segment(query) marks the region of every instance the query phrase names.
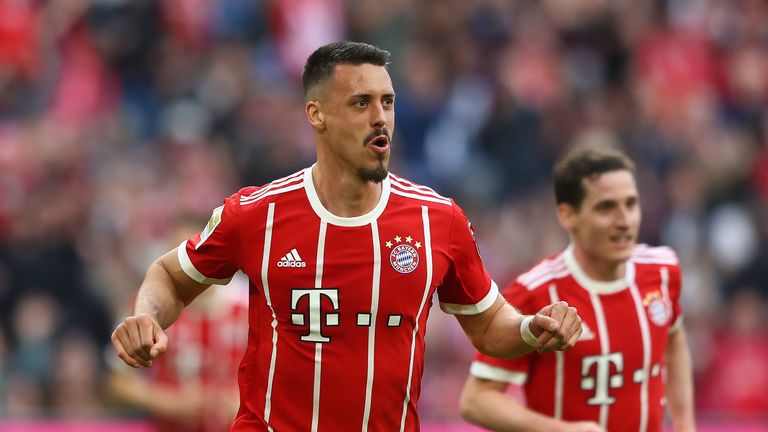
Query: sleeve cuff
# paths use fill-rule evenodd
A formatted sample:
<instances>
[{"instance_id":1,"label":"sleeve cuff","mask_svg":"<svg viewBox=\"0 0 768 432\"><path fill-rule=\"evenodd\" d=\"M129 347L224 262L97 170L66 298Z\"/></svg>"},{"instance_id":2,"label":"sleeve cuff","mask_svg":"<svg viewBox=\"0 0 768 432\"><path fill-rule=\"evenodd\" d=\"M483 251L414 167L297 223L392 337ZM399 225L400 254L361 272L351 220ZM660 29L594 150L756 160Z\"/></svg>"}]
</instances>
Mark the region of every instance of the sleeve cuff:
<instances>
[{"instance_id":1,"label":"sleeve cuff","mask_svg":"<svg viewBox=\"0 0 768 432\"><path fill-rule=\"evenodd\" d=\"M668 330L668 334L671 334L677 331L681 328L683 321L683 315L680 315L674 323L670 326Z\"/></svg>"},{"instance_id":2,"label":"sleeve cuff","mask_svg":"<svg viewBox=\"0 0 768 432\"><path fill-rule=\"evenodd\" d=\"M186 250L187 240L183 240L177 248L177 254L180 265L186 275L195 281L202 284L210 284L226 285L231 281L232 277L225 279L208 278L196 269L190 259Z\"/></svg>"},{"instance_id":3,"label":"sleeve cuff","mask_svg":"<svg viewBox=\"0 0 768 432\"><path fill-rule=\"evenodd\" d=\"M477 303L468 305L445 303L440 302L440 306L443 311L450 314L461 315L475 315L483 312L492 306L499 294L498 288L495 282L491 280L490 290L484 298Z\"/></svg>"},{"instance_id":4,"label":"sleeve cuff","mask_svg":"<svg viewBox=\"0 0 768 432\"><path fill-rule=\"evenodd\" d=\"M475 360L471 365L470 370L470 374L475 377L500 382L504 382L522 386L525 384L527 377L527 373L518 371L511 371L500 367L494 366L484 363Z\"/></svg>"}]
</instances>

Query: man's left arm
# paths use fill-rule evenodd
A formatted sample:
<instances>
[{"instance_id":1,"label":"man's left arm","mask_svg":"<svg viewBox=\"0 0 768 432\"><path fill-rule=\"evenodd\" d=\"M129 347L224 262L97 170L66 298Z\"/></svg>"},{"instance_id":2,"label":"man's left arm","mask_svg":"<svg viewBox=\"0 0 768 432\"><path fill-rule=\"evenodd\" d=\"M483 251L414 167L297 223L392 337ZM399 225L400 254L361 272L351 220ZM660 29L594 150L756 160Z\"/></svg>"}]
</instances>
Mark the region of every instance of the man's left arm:
<instances>
[{"instance_id":1,"label":"man's left arm","mask_svg":"<svg viewBox=\"0 0 768 432\"><path fill-rule=\"evenodd\" d=\"M676 330L670 333L666 351L667 380L666 389L667 403L674 427L675 432L695 431L693 400L693 383L691 358L684 326L680 325Z\"/></svg>"},{"instance_id":2,"label":"man's left arm","mask_svg":"<svg viewBox=\"0 0 768 432\"><path fill-rule=\"evenodd\" d=\"M443 287L438 290L442 310L454 314L476 349L482 353L499 358L508 358L523 355L535 349L540 352L569 349L576 343L581 332L581 321L575 309L563 301L544 307L534 315L521 315L500 295L482 263L471 224L459 206L453 203L453 219L450 224L449 249L453 263L450 273L443 278Z\"/></svg>"},{"instance_id":3,"label":"man's left arm","mask_svg":"<svg viewBox=\"0 0 768 432\"><path fill-rule=\"evenodd\" d=\"M575 308L562 301L542 308L537 314L528 316L519 314L500 294L492 306L480 313L471 315L454 315L477 350L485 354L500 358L508 358L523 355L535 349L540 352L546 352L554 350L563 350L573 347L581 333L581 320ZM535 340L535 344L527 343L523 337L526 325Z\"/></svg>"}]
</instances>

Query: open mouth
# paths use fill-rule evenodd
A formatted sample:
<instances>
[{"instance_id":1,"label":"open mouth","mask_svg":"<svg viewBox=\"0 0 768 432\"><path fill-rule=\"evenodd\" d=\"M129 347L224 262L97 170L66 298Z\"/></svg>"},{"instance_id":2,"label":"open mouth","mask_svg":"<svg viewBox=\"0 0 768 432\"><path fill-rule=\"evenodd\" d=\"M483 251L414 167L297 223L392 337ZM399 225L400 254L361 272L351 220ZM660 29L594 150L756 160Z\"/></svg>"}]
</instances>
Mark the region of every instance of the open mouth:
<instances>
[{"instance_id":1,"label":"open mouth","mask_svg":"<svg viewBox=\"0 0 768 432\"><path fill-rule=\"evenodd\" d=\"M389 138L385 135L379 135L368 142L368 147L372 150L377 153L384 154L389 148Z\"/></svg>"},{"instance_id":2,"label":"open mouth","mask_svg":"<svg viewBox=\"0 0 768 432\"><path fill-rule=\"evenodd\" d=\"M386 148L389 144L389 140L385 135L381 135L376 137L368 143L371 145L380 148Z\"/></svg>"}]
</instances>

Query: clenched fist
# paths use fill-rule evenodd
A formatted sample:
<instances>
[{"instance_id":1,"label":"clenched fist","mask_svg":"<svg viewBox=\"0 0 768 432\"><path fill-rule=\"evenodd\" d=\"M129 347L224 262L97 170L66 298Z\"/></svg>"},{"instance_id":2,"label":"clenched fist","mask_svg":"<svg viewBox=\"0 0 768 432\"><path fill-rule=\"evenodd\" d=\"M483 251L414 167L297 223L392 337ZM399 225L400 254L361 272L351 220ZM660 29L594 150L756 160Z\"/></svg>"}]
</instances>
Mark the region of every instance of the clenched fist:
<instances>
[{"instance_id":1,"label":"clenched fist","mask_svg":"<svg viewBox=\"0 0 768 432\"><path fill-rule=\"evenodd\" d=\"M127 364L135 368L144 367L150 367L153 359L164 353L167 349L168 339L163 330L156 320L147 315L130 316L117 326L111 337L112 343L118 356Z\"/></svg>"},{"instance_id":2,"label":"clenched fist","mask_svg":"<svg viewBox=\"0 0 768 432\"><path fill-rule=\"evenodd\" d=\"M576 308L569 306L567 302L561 301L542 308L530 322L529 328L534 337L536 337L536 348L538 352L547 352L555 350L561 351L573 347L580 337L582 330L582 321L577 312Z\"/></svg>"}]
</instances>

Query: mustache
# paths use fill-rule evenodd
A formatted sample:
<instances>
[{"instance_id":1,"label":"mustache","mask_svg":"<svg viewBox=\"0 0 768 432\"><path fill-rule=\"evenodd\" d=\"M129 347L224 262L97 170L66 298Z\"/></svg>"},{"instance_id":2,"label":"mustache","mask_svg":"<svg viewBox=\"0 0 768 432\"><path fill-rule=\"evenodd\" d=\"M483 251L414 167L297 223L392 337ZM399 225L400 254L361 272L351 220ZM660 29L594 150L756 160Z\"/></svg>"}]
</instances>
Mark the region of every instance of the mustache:
<instances>
[{"instance_id":1,"label":"mustache","mask_svg":"<svg viewBox=\"0 0 768 432\"><path fill-rule=\"evenodd\" d=\"M383 128L375 128L364 140L363 144L364 146L376 137L383 135L386 136L389 141L391 141L391 137L389 132L387 128L385 127L381 127Z\"/></svg>"}]
</instances>

